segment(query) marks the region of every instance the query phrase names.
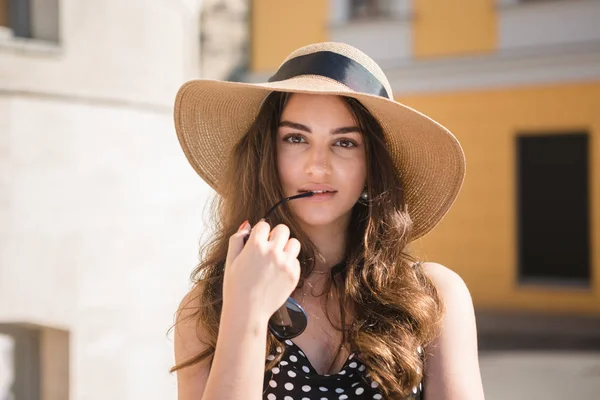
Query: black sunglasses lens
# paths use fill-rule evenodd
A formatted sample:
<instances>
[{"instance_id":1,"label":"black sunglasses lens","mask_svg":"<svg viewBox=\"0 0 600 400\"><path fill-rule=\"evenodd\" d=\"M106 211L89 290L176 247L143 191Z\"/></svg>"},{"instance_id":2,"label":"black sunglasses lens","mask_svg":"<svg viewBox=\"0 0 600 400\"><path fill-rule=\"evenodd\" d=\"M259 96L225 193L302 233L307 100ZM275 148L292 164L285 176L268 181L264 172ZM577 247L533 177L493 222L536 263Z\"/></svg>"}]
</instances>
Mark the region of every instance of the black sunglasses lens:
<instances>
[{"instance_id":1,"label":"black sunglasses lens","mask_svg":"<svg viewBox=\"0 0 600 400\"><path fill-rule=\"evenodd\" d=\"M283 306L273 314L269 321L269 329L278 339L290 339L298 336L307 328L308 320L306 313L300 305L293 298L288 298L284 306Z\"/></svg>"}]
</instances>

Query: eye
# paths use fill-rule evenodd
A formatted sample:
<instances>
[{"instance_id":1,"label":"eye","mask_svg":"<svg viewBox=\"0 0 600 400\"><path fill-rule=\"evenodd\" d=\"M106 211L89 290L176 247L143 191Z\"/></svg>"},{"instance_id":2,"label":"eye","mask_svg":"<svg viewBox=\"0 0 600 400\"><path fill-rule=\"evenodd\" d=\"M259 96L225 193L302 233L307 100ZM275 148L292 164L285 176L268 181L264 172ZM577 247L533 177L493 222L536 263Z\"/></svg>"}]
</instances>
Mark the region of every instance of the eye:
<instances>
[{"instance_id":1,"label":"eye","mask_svg":"<svg viewBox=\"0 0 600 400\"><path fill-rule=\"evenodd\" d=\"M297 134L290 134L288 135L287 135L282 139L286 142L293 144L299 144L306 141L303 135Z\"/></svg>"},{"instance_id":2,"label":"eye","mask_svg":"<svg viewBox=\"0 0 600 400\"><path fill-rule=\"evenodd\" d=\"M340 147L350 148L352 147L356 147L357 145L357 143L351 140L347 139L341 139L337 141L336 140L336 144L340 143Z\"/></svg>"}]
</instances>

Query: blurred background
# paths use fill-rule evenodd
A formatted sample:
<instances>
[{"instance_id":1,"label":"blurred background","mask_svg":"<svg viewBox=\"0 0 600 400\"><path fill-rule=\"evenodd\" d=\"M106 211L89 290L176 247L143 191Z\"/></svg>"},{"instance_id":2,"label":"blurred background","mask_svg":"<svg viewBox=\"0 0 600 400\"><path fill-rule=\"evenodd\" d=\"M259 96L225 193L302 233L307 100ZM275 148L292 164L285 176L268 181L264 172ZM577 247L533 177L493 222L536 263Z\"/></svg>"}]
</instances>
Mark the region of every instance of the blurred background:
<instances>
[{"instance_id":1,"label":"blurred background","mask_svg":"<svg viewBox=\"0 0 600 400\"><path fill-rule=\"evenodd\" d=\"M477 312L481 369L487 399L600 399L600 23L600 0L128 0L0 0L0 400L176 399L175 376L167 373L173 363L171 326L176 306L189 287L189 275L197 261L198 243L204 233L205 206L212 193L187 163L175 136L172 120L174 95L183 82L197 77L255 82L267 79L291 50L312 42L332 40L353 44L374 58L385 70L398 100L427 114L452 130L465 148L468 175L456 205L436 230L412 245L420 259L441 262L459 273L469 286Z\"/></svg>"}]
</instances>

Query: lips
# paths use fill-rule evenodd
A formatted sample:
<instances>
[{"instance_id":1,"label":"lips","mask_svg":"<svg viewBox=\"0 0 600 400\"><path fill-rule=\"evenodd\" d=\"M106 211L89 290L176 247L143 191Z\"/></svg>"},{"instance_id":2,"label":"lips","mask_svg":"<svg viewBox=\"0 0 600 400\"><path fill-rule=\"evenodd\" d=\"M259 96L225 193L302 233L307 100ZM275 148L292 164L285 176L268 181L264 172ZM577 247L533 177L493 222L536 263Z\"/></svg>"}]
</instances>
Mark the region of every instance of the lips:
<instances>
[{"instance_id":1,"label":"lips","mask_svg":"<svg viewBox=\"0 0 600 400\"><path fill-rule=\"evenodd\" d=\"M317 190L311 190L310 192L314 192L312 193L317 194L336 193L336 191ZM299 192L301 193L305 193L310 191L307 190L303 190Z\"/></svg>"}]
</instances>

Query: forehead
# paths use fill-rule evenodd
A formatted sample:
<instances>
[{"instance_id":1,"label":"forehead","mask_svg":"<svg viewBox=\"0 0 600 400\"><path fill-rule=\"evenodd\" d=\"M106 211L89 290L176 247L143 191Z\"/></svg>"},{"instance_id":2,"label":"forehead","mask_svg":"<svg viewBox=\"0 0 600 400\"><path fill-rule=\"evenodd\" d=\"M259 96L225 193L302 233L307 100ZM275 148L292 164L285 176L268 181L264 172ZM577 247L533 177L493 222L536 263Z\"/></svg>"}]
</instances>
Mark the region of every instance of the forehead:
<instances>
[{"instance_id":1,"label":"forehead","mask_svg":"<svg viewBox=\"0 0 600 400\"><path fill-rule=\"evenodd\" d=\"M327 125L333 127L350 126L356 123L354 116L346 102L340 96L332 95L326 95L304 94L295 93L290 95L282 113L281 119L296 122L300 122L309 125Z\"/></svg>"}]
</instances>

